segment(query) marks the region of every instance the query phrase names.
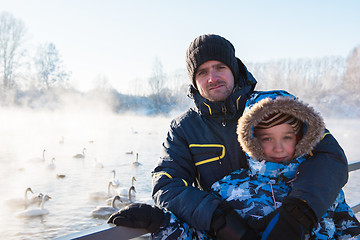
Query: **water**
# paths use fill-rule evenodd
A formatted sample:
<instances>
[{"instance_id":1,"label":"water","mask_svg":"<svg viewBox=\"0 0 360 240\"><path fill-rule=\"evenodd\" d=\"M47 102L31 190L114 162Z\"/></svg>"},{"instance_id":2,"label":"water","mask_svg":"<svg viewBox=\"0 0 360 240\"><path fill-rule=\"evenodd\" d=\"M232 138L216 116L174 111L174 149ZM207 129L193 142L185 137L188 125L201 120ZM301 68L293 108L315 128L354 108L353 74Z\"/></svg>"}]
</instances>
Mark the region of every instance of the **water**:
<instances>
[{"instance_id":1,"label":"water","mask_svg":"<svg viewBox=\"0 0 360 240\"><path fill-rule=\"evenodd\" d=\"M135 185L138 199L151 198L151 170L159 158L160 147L169 125L169 119L162 117L127 116L115 115L104 112L93 113L89 112L82 113L72 112L63 113L2 111L0 117L1 125L0 136L0 187L1 191L0 200L0 234L3 239L50 239L105 223L105 220L93 218L90 213L97 205L104 205L103 201L94 201L89 198L89 193L96 191L107 191L108 182L113 179L112 169L116 171L116 178L120 180L122 187L130 187L132 175L136 178ZM35 193L49 194L53 198L46 202L45 207L50 213L46 216L27 219L19 218L16 215L22 208L10 208L3 204L5 200L24 196L24 190L30 186ZM34 163L30 161L35 157L42 157L43 148L47 150L45 154L46 162ZM72 156L80 152L86 147L85 159L74 159ZM54 156L56 168L49 171L46 166ZM93 167L95 158L105 166L101 169ZM130 164L135 161L137 152L141 166L135 167ZM65 178L57 178L55 174L64 174ZM63 136L64 144L60 143ZM133 154L126 154L132 150Z\"/></svg>"},{"instance_id":2,"label":"water","mask_svg":"<svg viewBox=\"0 0 360 240\"><path fill-rule=\"evenodd\" d=\"M116 115L103 111L95 111L39 112L7 110L2 109L0 113L0 191L0 234L2 239L50 239L83 230L87 228L104 224L107 220L94 218L89 214L97 205L104 205L103 201L94 201L89 198L89 193L96 191L107 191L107 184L113 177L112 169L116 171L116 178L120 180L122 187L130 187L132 175L136 178L135 185L137 193L137 199L149 199L151 191L151 177L150 173L160 156L160 148L172 117L150 117L135 115ZM25 218L20 218L16 215L22 208L11 208L4 204L7 199L23 197L26 187L31 187L34 193L49 194L52 198L45 204L45 208L49 210L49 214L43 217ZM360 139L360 133L357 124L358 120L341 120L328 119L327 125L346 151L349 161L359 160L360 150L353 139ZM360 200L359 179L360 174L351 174L350 182L345 188L346 196L350 204ZM42 157L42 149L46 149L45 162L34 163L29 160L35 157ZM86 147L86 159L73 159L73 155L80 152ZM47 165L54 156L56 168L52 170L45 169ZM138 152L141 166L135 167L131 164L136 158ZM104 165L104 168L94 168L95 159ZM64 174L65 178L57 178L55 174ZM59 143L63 137L64 143ZM133 154L126 154L132 150Z\"/></svg>"}]
</instances>

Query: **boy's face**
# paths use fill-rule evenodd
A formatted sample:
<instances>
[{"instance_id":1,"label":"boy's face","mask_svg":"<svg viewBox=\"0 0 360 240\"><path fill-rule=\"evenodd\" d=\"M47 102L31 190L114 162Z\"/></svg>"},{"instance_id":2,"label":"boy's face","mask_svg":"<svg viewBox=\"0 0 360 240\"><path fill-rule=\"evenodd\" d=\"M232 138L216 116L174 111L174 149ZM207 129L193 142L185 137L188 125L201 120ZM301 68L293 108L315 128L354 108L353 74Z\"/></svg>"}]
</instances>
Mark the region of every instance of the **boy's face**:
<instances>
[{"instance_id":1,"label":"boy's face","mask_svg":"<svg viewBox=\"0 0 360 240\"><path fill-rule=\"evenodd\" d=\"M282 124L266 129L256 129L255 135L263 149L266 160L272 162L279 162L277 163L288 161L292 159L294 155L296 143L296 136L293 129L289 124L285 123L286 124Z\"/></svg>"}]
</instances>

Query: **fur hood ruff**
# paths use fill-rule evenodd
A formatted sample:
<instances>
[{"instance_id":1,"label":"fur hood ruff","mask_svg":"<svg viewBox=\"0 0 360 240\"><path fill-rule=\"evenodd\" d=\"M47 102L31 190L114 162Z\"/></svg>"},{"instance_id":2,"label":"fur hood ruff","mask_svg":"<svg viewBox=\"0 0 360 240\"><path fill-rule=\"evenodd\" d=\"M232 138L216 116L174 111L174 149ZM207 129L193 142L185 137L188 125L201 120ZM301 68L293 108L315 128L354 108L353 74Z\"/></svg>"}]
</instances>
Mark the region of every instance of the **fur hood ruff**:
<instances>
[{"instance_id":1,"label":"fur hood ruff","mask_svg":"<svg viewBox=\"0 0 360 240\"><path fill-rule=\"evenodd\" d=\"M304 123L303 132L303 136L297 144L295 150L294 159L302 155L309 153L320 140L325 130L325 125L321 116L314 108L303 102L294 96L285 91L280 90L278 91L274 91L254 92L250 97L246 104L244 112L242 116L239 120L237 129L238 139L242 148L251 157L260 161L265 159L262 148L253 133L254 127L267 116L273 113L279 112L292 115Z\"/></svg>"}]
</instances>

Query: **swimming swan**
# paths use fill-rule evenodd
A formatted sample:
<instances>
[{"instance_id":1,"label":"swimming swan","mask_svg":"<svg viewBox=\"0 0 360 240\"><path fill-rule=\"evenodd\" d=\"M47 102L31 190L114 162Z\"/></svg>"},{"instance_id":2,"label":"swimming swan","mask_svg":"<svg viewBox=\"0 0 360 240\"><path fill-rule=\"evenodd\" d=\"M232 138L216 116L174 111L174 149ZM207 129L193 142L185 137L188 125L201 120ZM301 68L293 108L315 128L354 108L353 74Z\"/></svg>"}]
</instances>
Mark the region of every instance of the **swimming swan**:
<instances>
[{"instance_id":1,"label":"swimming swan","mask_svg":"<svg viewBox=\"0 0 360 240\"><path fill-rule=\"evenodd\" d=\"M118 188L120 186L120 182L117 178L116 180L116 172L114 168L111 172L113 173L113 180L111 181L113 185L114 188Z\"/></svg>"},{"instance_id":2,"label":"swimming swan","mask_svg":"<svg viewBox=\"0 0 360 240\"><path fill-rule=\"evenodd\" d=\"M55 157L54 157L50 160L52 161L48 164L46 166L47 169L52 170L56 168L55 161Z\"/></svg>"},{"instance_id":3,"label":"swimming swan","mask_svg":"<svg viewBox=\"0 0 360 240\"><path fill-rule=\"evenodd\" d=\"M128 191L128 194L125 199L125 197L121 197L120 195L122 203L122 204L127 205L131 203L135 202L135 195L136 191L134 186L131 186Z\"/></svg>"},{"instance_id":4,"label":"swimming swan","mask_svg":"<svg viewBox=\"0 0 360 240\"><path fill-rule=\"evenodd\" d=\"M93 192L89 193L89 198L96 201L98 200L102 200L107 199L111 197L113 197L114 194L113 194L112 190L113 186L111 180L108 184L107 192L101 191L97 192Z\"/></svg>"},{"instance_id":5,"label":"swimming swan","mask_svg":"<svg viewBox=\"0 0 360 240\"><path fill-rule=\"evenodd\" d=\"M15 198L6 200L5 203L7 205L10 207L12 207L16 208L21 207L26 209L29 205L30 203L28 195L29 192L33 194L33 192L31 188L29 186L25 191L24 198Z\"/></svg>"},{"instance_id":6,"label":"swimming swan","mask_svg":"<svg viewBox=\"0 0 360 240\"><path fill-rule=\"evenodd\" d=\"M42 216L48 214L49 212L48 210L44 208L44 205L47 200L51 199L51 197L47 195L44 195L42 199L42 201L39 208L28 209L20 212L18 213L18 217L33 217Z\"/></svg>"},{"instance_id":7,"label":"swimming swan","mask_svg":"<svg viewBox=\"0 0 360 240\"><path fill-rule=\"evenodd\" d=\"M83 148L82 153L83 154L77 154L72 157L74 158L85 158L85 152L86 148Z\"/></svg>"},{"instance_id":8,"label":"swimming swan","mask_svg":"<svg viewBox=\"0 0 360 240\"><path fill-rule=\"evenodd\" d=\"M64 137L62 135L60 141L59 139L59 144L64 144Z\"/></svg>"},{"instance_id":9,"label":"swimming swan","mask_svg":"<svg viewBox=\"0 0 360 240\"><path fill-rule=\"evenodd\" d=\"M138 161L138 153L136 153L136 160L131 164L134 166L138 166L143 165L139 162Z\"/></svg>"},{"instance_id":10,"label":"swimming swan","mask_svg":"<svg viewBox=\"0 0 360 240\"><path fill-rule=\"evenodd\" d=\"M120 196L117 195L112 198L111 206L97 206L93 211L92 209L91 214L93 217L100 218L108 218L110 215L119 210L115 203L116 201L117 200L121 202Z\"/></svg>"},{"instance_id":11,"label":"swimming swan","mask_svg":"<svg viewBox=\"0 0 360 240\"><path fill-rule=\"evenodd\" d=\"M43 148L42 157L43 158L37 157L31 159L30 158L28 162L34 163L39 162L44 162L45 160L45 154L46 150L44 149Z\"/></svg>"},{"instance_id":12,"label":"swimming swan","mask_svg":"<svg viewBox=\"0 0 360 240\"><path fill-rule=\"evenodd\" d=\"M123 187L118 190L118 194L121 196L125 196L126 197L128 196L129 188L127 187ZM136 178L133 176L132 175L131 182L131 186L134 186L134 181L136 181ZM134 199L135 195L134 192L132 195L134 196L132 196Z\"/></svg>"},{"instance_id":13,"label":"swimming swan","mask_svg":"<svg viewBox=\"0 0 360 240\"><path fill-rule=\"evenodd\" d=\"M93 167L96 168L104 168L104 166L100 161L99 163L95 157L94 160Z\"/></svg>"}]
</instances>

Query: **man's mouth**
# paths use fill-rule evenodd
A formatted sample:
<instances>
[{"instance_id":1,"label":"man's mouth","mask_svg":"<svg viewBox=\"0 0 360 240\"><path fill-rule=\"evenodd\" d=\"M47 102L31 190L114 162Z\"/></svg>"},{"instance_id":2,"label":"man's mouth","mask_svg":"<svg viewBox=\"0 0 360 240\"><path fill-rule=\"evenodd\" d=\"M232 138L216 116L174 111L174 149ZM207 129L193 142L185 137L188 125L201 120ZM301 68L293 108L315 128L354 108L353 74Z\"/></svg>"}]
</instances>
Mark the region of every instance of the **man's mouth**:
<instances>
[{"instance_id":1,"label":"man's mouth","mask_svg":"<svg viewBox=\"0 0 360 240\"><path fill-rule=\"evenodd\" d=\"M218 85L211 86L210 85L209 90L214 90L220 88L224 86L224 84L216 84Z\"/></svg>"}]
</instances>

